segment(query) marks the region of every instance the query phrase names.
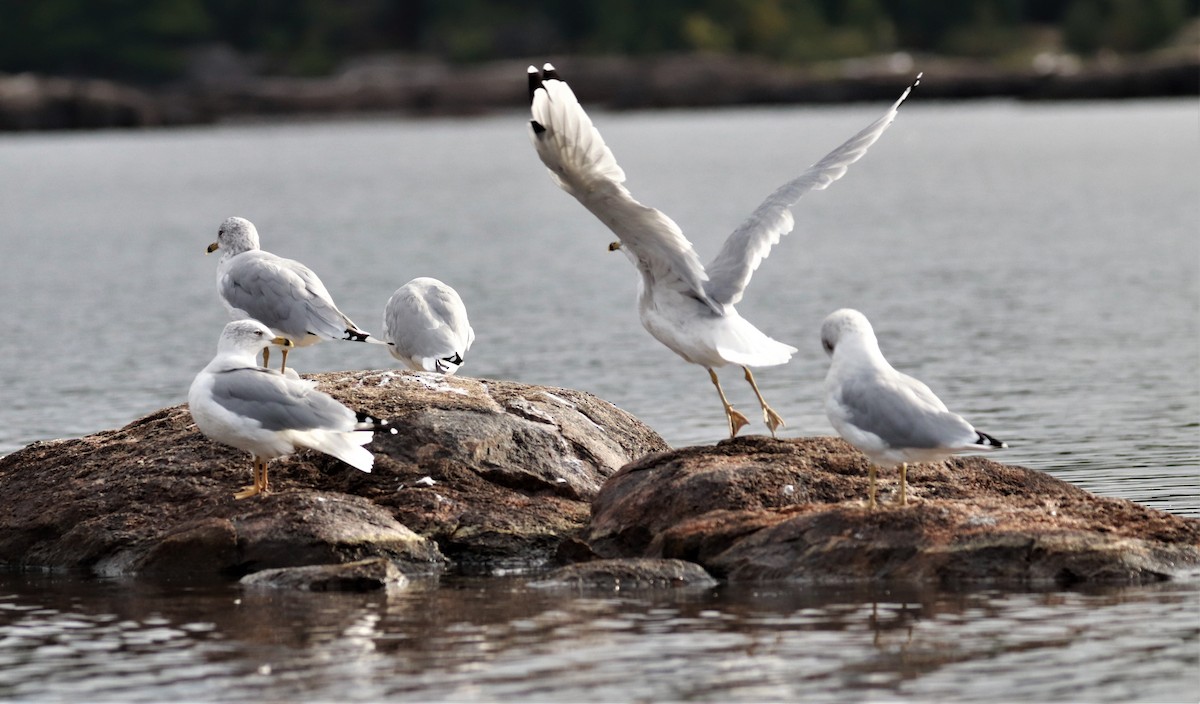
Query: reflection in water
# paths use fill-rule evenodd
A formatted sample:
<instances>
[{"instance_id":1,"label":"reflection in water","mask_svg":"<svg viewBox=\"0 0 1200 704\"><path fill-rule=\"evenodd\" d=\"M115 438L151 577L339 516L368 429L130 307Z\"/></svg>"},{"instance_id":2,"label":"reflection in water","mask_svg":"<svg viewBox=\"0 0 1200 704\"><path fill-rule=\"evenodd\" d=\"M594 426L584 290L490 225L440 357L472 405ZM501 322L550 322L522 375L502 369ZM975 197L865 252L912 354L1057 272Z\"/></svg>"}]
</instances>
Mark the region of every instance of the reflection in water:
<instances>
[{"instance_id":1,"label":"reflection in water","mask_svg":"<svg viewBox=\"0 0 1200 704\"><path fill-rule=\"evenodd\" d=\"M449 578L419 582L411 589L375 594L296 593L222 586L177 588L116 581L88 582L57 578L6 576L0 582L0 698L230 699L314 699L613 700L856 698L1165 699L1193 697L1198 640L1196 583L1132 589L1036 593L838 589L782 584L678 591L605 592L527 588L523 578Z\"/></svg>"}]
</instances>

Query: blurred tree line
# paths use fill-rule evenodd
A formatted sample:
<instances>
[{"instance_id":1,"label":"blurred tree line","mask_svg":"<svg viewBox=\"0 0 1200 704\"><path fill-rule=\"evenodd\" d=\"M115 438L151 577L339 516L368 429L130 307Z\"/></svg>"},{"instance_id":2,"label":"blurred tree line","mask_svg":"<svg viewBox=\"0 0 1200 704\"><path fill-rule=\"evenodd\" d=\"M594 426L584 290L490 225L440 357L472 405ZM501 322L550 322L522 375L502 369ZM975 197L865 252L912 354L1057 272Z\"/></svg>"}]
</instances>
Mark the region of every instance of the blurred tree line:
<instances>
[{"instance_id":1,"label":"blurred tree line","mask_svg":"<svg viewBox=\"0 0 1200 704\"><path fill-rule=\"evenodd\" d=\"M1085 55L1104 50L1134 54L1159 47L1200 12L1199 0L251 0L0 0L0 71L104 76L143 81L171 80L182 75L192 49L222 43L259 60L265 71L301 75L326 74L348 57L383 52L433 55L458 62L567 53L644 53L702 51L752 54L783 61L833 59L903 50L985 58L1002 57L1028 45L1033 34L1053 29L1063 49Z\"/></svg>"}]
</instances>

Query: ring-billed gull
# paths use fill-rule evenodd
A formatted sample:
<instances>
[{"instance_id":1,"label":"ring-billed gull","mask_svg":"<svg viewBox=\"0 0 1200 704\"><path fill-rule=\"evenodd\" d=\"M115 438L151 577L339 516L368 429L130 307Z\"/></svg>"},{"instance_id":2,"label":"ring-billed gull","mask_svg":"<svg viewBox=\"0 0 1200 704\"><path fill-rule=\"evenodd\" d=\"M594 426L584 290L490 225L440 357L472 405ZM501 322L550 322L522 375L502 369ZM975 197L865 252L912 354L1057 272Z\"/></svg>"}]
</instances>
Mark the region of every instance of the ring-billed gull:
<instances>
[{"instance_id":1,"label":"ring-billed gull","mask_svg":"<svg viewBox=\"0 0 1200 704\"><path fill-rule=\"evenodd\" d=\"M823 189L846 173L847 167L859 159L890 125L913 86L908 87L886 113L794 179L779 187L728 237L715 259L706 269L676 223L661 212L637 202L623 185L625 174L568 85L560 79L552 65L546 63L543 74L531 66L528 71L531 108L530 136L534 147L556 183L610 228L620 239L609 248L623 250L641 274L639 282L639 316L644 327L656 339L690 363L705 367L720 397L732 437L749 421L727 401L714 369L729 364L740 365L761 406L765 423L773 435L784 420L764 401L749 367L785 364L797 349L768 337L739 315L734 306L740 301L755 269L794 224L790 209L806 192Z\"/></svg>"},{"instance_id":2,"label":"ring-billed gull","mask_svg":"<svg viewBox=\"0 0 1200 704\"><path fill-rule=\"evenodd\" d=\"M213 440L250 452L253 458L253 484L234 495L240 499L268 491L267 465L271 459L292 453L297 447L309 448L335 457L364 472L370 472L374 461L373 454L362 446L372 440L372 430L386 424L355 412L316 388L316 383L257 366L256 355L270 343L290 347L290 340L275 336L270 329L258 321L247 319L227 323L220 336L217 355L194 379L188 394L189 409L200 431Z\"/></svg>"},{"instance_id":3,"label":"ring-billed gull","mask_svg":"<svg viewBox=\"0 0 1200 704\"><path fill-rule=\"evenodd\" d=\"M976 429L959 415L949 411L943 402L921 381L896 371L883 356L871 325L863 313L850 309L841 309L827 316L821 327L821 344L832 359L825 381L825 409L830 422L842 437L870 458L870 508L876 507L876 465L900 465L900 504L907 504L906 473L908 463L939 461L960 452L987 451L1008 447L1005 443Z\"/></svg>"},{"instance_id":4,"label":"ring-billed gull","mask_svg":"<svg viewBox=\"0 0 1200 704\"><path fill-rule=\"evenodd\" d=\"M390 354L414 371L434 371L450 375L457 371L474 340L474 332L469 323L465 306L461 298L453 288L434 278L420 277L410 281L395 291L387 302L383 316L383 339L388 342Z\"/></svg>"},{"instance_id":5,"label":"ring-billed gull","mask_svg":"<svg viewBox=\"0 0 1200 704\"><path fill-rule=\"evenodd\" d=\"M280 257L261 249L257 230L251 222L239 217L229 217L219 227L217 241L207 247L208 254L220 248L224 253L217 267L217 287L220 298L234 320L248 318L258 320L273 330L275 335L291 340L296 347L305 347L322 341L335 339L382 344L379 340L360 328L337 308L325 286L313 271L300 262ZM288 350L286 346L282 351L281 371L286 368ZM270 348L263 348L263 366L267 366Z\"/></svg>"}]
</instances>

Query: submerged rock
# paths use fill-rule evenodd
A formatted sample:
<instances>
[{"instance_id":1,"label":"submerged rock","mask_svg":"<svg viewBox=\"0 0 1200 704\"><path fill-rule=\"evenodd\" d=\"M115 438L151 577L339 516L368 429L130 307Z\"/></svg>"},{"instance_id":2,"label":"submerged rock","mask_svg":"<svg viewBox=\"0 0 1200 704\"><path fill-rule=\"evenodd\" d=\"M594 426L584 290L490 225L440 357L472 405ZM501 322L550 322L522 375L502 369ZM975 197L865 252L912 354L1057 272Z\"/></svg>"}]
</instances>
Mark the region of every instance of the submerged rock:
<instances>
[{"instance_id":1,"label":"submerged rock","mask_svg":"<svg viewBox=\"0 0 1200 704\"><path fill-rule=\"evenodd\" d=\"M586 541L598 556L675 558L698 563L714 575L732 581L787 579L820 582L902 581L956 585L975 583L1012 584L1140 583L1166 579L1182 569L1200 564L1200 521L1157 511L1125 500L1098 497L1044 473L974 457L909 467L910 506L894 504L895 472L881 471L881 506L872 512L865 505L868 483L866 458L837 438L774 439L747 436L710 447L695 447L650 455L626 467L610 479L596 499Z\"/></svg>"},{"instance_id":2,"label":"submerged rock","mask_svg":"<svg viewBox=\"0 0 1200 704\"><path fill-rule=\"evenodd\" d=\"M700 588L713 587L718 583L701 565L677 559L628 558L592 560L559 568L544 577L531 583L531 586L547 588L564 587L617 590L624 589Z\"/></svg>"},{"instance_id":3,"label":"submerged rock","mask_svg":"<svg viewBox=\"0 0 1200 704\"><path fill-rule=\"evenodd\" d=\"M327 591L360 592L402 588L408 584L408 579L392 560L380 557L348 563L267 569L246 575L239 582L245 586L279 589L296 589L308 591Z\"/></svg>"},{"instance_id":4,"label":"submerged rock","mask_svg":"<svg viewBox=\"0 0 1200 704\"><path fill-rule=\"evenodd\" d=\"M169 407L114 430L74 439L35 443L0 459L0 489L7 509L0 513L0 564L43 568L82 568L101 573L236 577L267 568L348 562L386 556L407 571L437 570L446 563L545 562L564 539L581 534L589 514L589 503L607 477L632 459L667 447L660 437L634 417L587 393L563 389L408 372L389 371L314 374L322 389L357 410L389 420L396 433L377 433L369 447L377 458L372 473L362 473L330 457L306 450L271 463L272 494L238 501L231 496L251 479L249 455L201 436L185 406Z\"/></svg>"}]
</instances>

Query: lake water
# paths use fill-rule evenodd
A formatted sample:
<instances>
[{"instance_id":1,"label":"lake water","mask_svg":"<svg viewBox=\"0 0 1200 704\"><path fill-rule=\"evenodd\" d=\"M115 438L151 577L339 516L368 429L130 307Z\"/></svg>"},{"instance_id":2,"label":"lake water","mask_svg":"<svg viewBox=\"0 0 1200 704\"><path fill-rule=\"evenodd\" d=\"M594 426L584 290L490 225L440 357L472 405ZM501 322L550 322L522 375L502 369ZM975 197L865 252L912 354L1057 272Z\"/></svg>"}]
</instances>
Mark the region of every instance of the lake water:
<instances>
[{"instance_id":1,"label":"lake water","mask_svg":"<svg viewBox=\"0 0 1200 704\"><path fill-rule=\"evenodd\" d=\"M190 380L212 355L225 315L214 292L215 258L203 256L222 219L236 213L257 223L265 248L313 266L348 315L372 331L392 290L416 275L436 276L458 288L478 336L461 374L586 389L639 416L675 445L717 442L725 434L720 405L703 369L684 363L646 334L637 322L635 276L626 259L605 250L611 236L591 215L551 184L526 139L523 113L476 119L222 126L170 131L0 135L0 321L0 455L39 439L84 435L184 400ZM0 578L0 699L511 699L861 699L1196 700L1200 694L1200 587L1195 579L1155 588L1043 593L816 593L801 587L723 588L696 593L584 594L530 590L521 579L447 578L392 597L253 595L233 587L164 585L11 575ZM1047 471L1099 494L1124 497L1184 515L1200 516L1200 109L1196 100L1054 104L922 102L919 89L887 134L843 180L799 204L795 228L757 271L739 311L768 334L801 349L790 364L755 372L764 395L789 423L783 436L831 434L819 397L827 361L817 338L821 319L837 307L858 307L874 322L884 352L898 368L921 378L975 425L1012 445L999 460ZM639 198L674 217L705 260L762 197L881 113L886 105L594 115ZM300 371L393 366L378 347L331 343L297 351L289 360ZM734 369L721 375L732 401L757 420L754 397Z\"/></svg>"}]
</instances>

